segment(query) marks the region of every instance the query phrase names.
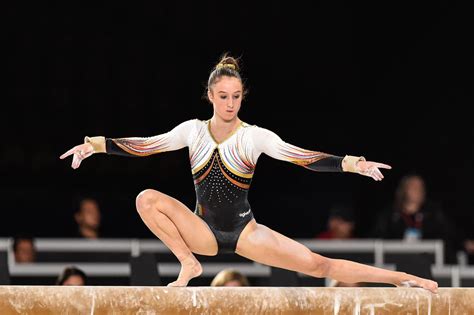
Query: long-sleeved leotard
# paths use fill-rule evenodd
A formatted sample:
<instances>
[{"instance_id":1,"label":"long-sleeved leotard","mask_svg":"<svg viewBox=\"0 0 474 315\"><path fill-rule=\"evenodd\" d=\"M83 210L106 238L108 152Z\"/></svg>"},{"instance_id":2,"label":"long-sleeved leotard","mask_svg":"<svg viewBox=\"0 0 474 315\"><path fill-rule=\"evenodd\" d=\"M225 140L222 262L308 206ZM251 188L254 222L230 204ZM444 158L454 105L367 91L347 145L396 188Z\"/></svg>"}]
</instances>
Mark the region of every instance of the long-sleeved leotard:
<instances>
[{"instance_id":1,"label":"long-sleeved leotard","mask_svg":"<svg viewBox=\"0 0 474 315\"><path fill-rule=\"evenodd\" d=\"M242 122L234 132L227 138L219 143L214 138L210 129L210 120L205 121L194 119L183 122L169 132L148 138L126 138L106 139L101 137L99 141L92 141L87 138L95 147L96 151L129 156L144 156L188 147L192 173L195 185L197 202L195 212L199 216L207 223L217 239L219 247L219 252L234 252L240 233L253 216L247 197L251 182L259 155L264 153L276 159L291 162L315 171L342 171L343 157L303 149L285 142L280 137L270 130Z\"/></svg>"}]
</instances>

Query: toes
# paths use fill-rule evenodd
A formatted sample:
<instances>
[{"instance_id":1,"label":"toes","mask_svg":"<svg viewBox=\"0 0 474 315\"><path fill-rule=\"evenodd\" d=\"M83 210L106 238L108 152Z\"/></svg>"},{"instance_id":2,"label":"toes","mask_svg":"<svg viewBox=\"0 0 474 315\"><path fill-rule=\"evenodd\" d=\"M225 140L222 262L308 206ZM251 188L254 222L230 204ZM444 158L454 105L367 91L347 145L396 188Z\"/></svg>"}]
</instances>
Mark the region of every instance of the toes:
<instances>
[{"instance_id":1,"label":"toes","mask_svg":"<svg viewBox=\"0 0 474 315\"><path fill-rule=\"evenodd\" d=\"M431 283L430 283L429 287L430 291L435 292L433 293L437 293L438 289L438 284L435 282Z\"/></svg>"},{"instance_id":2,"label":"toes","mask_svg":"<svg viewBox=\"0 0 474 315\"><path fill-rule=\"evenodd\" d=\"M187 285L187 283L176 281L170 283L166 286L169 287L186 287Z\"/></svg>"}]
</instances>

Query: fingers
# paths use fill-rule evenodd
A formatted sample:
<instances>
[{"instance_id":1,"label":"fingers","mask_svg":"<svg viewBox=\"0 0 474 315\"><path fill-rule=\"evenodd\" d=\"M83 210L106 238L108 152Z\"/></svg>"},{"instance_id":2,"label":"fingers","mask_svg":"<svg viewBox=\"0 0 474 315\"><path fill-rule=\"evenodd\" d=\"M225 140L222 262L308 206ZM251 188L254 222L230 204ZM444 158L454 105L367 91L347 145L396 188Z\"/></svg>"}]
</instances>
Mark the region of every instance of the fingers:
<instances>
[{"instance_id":1,"label":"fingers","mask_svg":"<svg viewBox=\"0 0 474 315\"><path fill-rule=\"evenodd\" d=\"M71 166L73 169L77 169L80 165L83 159L78 155L80 154L74 154L73 159Z\"/></svg>"},{"instance_id":2,"label":"fingers","mask_svg":"<svg viewBox=\"0 0 474 315\"><path fill-rule=\"evenodd\" d=\"M375 168L375 172L374 172L378 180L381 181L384 177L380 170L377 168Z\"/></svg>"},{"instance_id":3,"label":"fingers","mask_svg":"<svg viewBox=\"0 0 474 315\"><path fill-rule=\"evenodd\" d=\"M74 154L77 149L77 146L74 147L66 152L60 156L60 159L63 159L71 155L72 154Z\"/></svg>"},{"instance_id":4,"label":"fingers","mask_svg":"<svg viewBox=\"0 0 474 315\"><path fill-rule=\"evenodd\" d=\"M376 181L380 181L384 178L374 173L371 177Z\"/></svg>"},{"instance_id":5,"label":"fingers","mask_svg":"<svg viewBox=\"0 0 474 315\"><path fill-rule=\"evenodd\" d=\"M77 166L79 157L75 154L73 156L72 164L71 162L71 166L74 170L75 169L79 166Z\"/></svg>"},{"instance_id":6,"label":"fingers","mask_svg":"<svg viewBox=\"0 0 474 315\"><path fill-rule=\"evenodd\" d=\"M363 175L373 178L376 181L380 181L385 178L379 169L379 168L384 169L391 169L391 166L383 163L373 162L359 162L360 164L360 168L362 169L360 173Z\"/></svg>"},{"instance_id":7,"label":"fingers","mask_svg":"<svg viewBox=\"0 0 474 315\"><path fill-rule=\"evenodd\" d=\"M360 174L370 177L376 181L379 181L383 179L383 176L381 172L374 166L371 166L360 172Z\"/></svg>"},{"instance_id":8,"label":"fingers","mask_svg":"<svg viewBox=\"0 0 474 315\"><path fill-rule=\"evenodd\" d=\"M93 149L89 144L89 146L82 144L84 145L80 145L76 146L69 150L65 153L60 156L60 159L64 159L71 155L73 155L73 159L71 165L72 169L77 169L80 165L83 160L89 157L94 153Z\"/></svg>"},{"instance_id":9,"label":"fingers","mask_svg":"<svg viewBox=\"0 0 474 315\"><path fill-rule=\"evenodd\" d=\"M372 162L375 167L385 169L391 169L393 168L389 165L383 163L373 162Z\"/></svg>"},{"instance_id":10,"label":"fingers","mask_svg":"<svg viewBox=\"0 0 474 315\"><path fill-rule=\"evenodd\" d=\"M373 166L371 167L370 167L361 173L361 174L372 178L376 181L381 181L384 177L380 170L377 167Z\"/></svg>"}]
</instances>

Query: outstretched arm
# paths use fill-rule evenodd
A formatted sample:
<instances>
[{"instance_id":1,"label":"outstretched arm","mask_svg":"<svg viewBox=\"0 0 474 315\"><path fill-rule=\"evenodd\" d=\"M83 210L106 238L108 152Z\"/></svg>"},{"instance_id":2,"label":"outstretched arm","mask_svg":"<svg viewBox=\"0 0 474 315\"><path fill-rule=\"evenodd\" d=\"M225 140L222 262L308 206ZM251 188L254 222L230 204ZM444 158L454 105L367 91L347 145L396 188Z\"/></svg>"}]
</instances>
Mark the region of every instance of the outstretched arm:
<instances>
[{"instance_id":1,"label":"outstretched arm","mask_svg":"<svg viewBox=\"0 0 474 315\"><path fill-rule=\"evenodd\" d=\"M367 161L362 157L358 157L347 155L343 157L316 151L309 150L300 148L284 141L275 133L267 129L259 127L255 127L253 138L257 156L259 153L264 153L276 159L290 162L315 171L328 172L352 172L371 177L375 180L382 180L383 176L379 169L380 168L390 169L391 167L385 164Z\"/></svg>"},{"instance_id":2,"label":"outstretched arm","mask_svg":"<svg viewBox=\"0 0 474 315\"><path fill-rule=\"evenodd\" d=\"M189 120L182 123L166 133L150 137L113 138L106 138L101 136L93 137L85 137L85 143L74 147L59 157L63 159L73 154L72 168L78 168L83 160L95 153L103 153L127 156L146 156L158 153L180 149L188 145L188 139L194 120Z\"/></svg>"}]
</instances>

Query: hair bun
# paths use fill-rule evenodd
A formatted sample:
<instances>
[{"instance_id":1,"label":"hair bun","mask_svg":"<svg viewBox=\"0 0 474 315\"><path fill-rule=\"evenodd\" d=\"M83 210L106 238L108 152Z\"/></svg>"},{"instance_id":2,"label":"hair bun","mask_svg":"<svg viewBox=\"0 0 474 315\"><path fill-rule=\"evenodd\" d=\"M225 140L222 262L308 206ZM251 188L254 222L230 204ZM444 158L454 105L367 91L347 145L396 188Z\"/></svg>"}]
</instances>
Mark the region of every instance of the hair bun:
<instances>
[{"instance_id":1,"label":"hair bun","mask_svg":"<svg viewBox=\"0 0 474 315\"><path fill-rule=\"evenodd\" d=\"M233 64L229 64L219 63L218 65L217 63L216 69L225 68L229 68L235 70L236 70L236 66Z\"/></svg>"},{"instance_id":2,"label":"hair bun","mask_svg":"<svg viewBox=\"0 0 474 315\"><path fill-rule=\"evenodd\" d=\"M240 68L237 59L234 58L226 55L224 55L216 66L215 68L217 69L228 68L236 71L239 72Z\"/></svg>"}]
</instances>

